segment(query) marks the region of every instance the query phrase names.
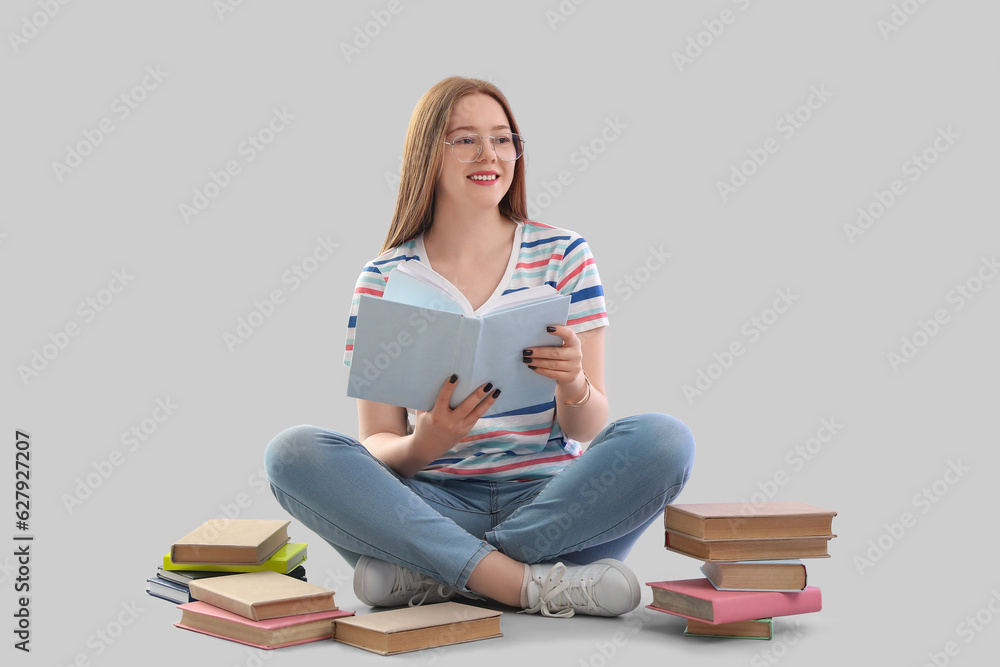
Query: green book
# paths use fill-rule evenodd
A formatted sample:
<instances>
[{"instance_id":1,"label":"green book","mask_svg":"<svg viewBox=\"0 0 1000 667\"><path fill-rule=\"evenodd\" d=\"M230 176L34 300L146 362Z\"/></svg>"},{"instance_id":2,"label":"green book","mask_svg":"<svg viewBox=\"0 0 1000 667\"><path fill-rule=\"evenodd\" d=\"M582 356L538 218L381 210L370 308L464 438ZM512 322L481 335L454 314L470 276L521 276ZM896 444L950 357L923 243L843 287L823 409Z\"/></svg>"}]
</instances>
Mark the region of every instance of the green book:
<instances>
[{"instance_id":1,"label":"green book","mask_svg":"<svg viewBox=\"0 0 1000 667\"><path fill-rule=\"evenodd\" d=\"M307 544L301 543L286 543L270 558L260 565L208 564L176 564L171 560L170 553L165 554L163 560L163 570L172 570L203 571L218 572L233 572L242 573L269 570L284 574L288 574L306 560L307 550Z\"/></svg>"}]
</instances>

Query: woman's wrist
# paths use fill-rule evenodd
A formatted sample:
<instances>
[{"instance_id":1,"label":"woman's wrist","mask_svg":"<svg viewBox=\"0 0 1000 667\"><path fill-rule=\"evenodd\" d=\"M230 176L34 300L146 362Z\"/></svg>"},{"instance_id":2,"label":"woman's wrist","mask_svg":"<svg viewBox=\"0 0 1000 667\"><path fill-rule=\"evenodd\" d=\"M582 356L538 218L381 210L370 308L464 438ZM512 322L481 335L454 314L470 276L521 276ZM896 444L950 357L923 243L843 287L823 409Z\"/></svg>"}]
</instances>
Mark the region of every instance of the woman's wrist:
<instances>
[{"instance_id":1,"label":"woman's wrist","mask_svg":"<svg viewBox=\"0 0 1000 667\"><path fill-rule=\"evenodd\" d=\"M592 391L592 385L585 371L581 371L585 383L585 387L582 394L580 394L578 398L574 400L562 400L563 404L573 408L579 408L586 404L590 399Z\"/></svg>"},{"instance_id":2,"label":"woman's wrist","mask_svg":"<svg viewBox=\"0 0 1000 667\"><path fill-rule=\"evenodd\" d=\"M588 390L590 390L590 383L585 371L581 370L572 381L565 383L558 383L556 386L556 400L567 405L578 402L583 399Z\"/></svg>"}]
</instances>

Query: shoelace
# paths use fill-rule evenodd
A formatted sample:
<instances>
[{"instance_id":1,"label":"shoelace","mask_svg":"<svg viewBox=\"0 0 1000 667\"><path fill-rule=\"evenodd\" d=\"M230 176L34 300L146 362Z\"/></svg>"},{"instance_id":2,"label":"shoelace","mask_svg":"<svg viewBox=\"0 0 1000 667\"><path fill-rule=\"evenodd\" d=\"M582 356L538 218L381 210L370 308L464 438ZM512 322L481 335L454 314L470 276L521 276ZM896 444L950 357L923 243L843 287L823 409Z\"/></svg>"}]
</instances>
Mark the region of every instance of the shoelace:
<instances>
[{"instance_id":1,"label":"shoelace","mask_svg":"<svg viewBox=\"0 0 1000 667\"><path fill-rule=\"evenodd\" d=\"M525 609L518 613L536 613L540 611L543 616L565 618L572 617L575 613L575 608L581 608L588 611L598 611L602 608L596 602L593 587L596 582L588 576L586 569L579 573L580 578L573 580L564 579L567 569L563 563L559 562L550 569L545 579L540 585L539 600L535 605ZM575 598L573 593L579 593Z\"/></svg>"},{"instance_id":2,"label":"shoelace","mask_svg":"<svg viewBox=\"0 0 1000 667\"><path fill-rule=\"evenodd\" d=\"M440 597L447 598L455 593L454 589L438 582L419 572L396 566L396 577L391 595L405 595L412 594L407 606L417 606L423 604L435 590Z\"/></svg>"}]
</instances>

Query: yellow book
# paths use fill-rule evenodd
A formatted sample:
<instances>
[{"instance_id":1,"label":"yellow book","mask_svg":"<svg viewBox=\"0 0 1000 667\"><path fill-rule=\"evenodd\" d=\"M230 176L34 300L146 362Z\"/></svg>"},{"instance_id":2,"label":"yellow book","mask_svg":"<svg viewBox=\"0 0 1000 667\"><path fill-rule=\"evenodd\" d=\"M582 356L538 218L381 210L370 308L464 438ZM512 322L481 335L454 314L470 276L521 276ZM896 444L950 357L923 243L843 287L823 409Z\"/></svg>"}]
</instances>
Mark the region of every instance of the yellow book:
<instances>
[{"instance_id":1,"label":"yellow book","mask_svg":"<svg viewBox=\"0 0 1000 667\"><path fill-rule=\"evenodd\" d=\"M169 552L163 556L163 570L207 571L220 572L250 572L270 570L283 574L288 574L307 559L307 544L301 543L286 543L270 558L263 563L258 565L201 564L179 563L173 562Z\"/></svg>"}]
</instances>

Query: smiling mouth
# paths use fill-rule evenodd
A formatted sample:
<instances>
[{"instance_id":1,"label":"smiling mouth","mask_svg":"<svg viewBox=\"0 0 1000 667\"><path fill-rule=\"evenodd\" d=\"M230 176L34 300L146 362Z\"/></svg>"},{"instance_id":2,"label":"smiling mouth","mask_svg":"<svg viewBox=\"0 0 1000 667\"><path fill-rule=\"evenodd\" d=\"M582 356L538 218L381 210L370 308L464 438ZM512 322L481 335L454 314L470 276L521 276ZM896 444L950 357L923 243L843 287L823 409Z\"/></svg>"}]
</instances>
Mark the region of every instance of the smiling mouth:
<instances>
[{"instance_id":1,"label":"smiling mouth","mask_svg":"<svg viewBox=\"0 0 1000 667\"><path fill-rule=\"evenodd\" d=\"M488 175L472 175L467 178L478 181L492 181L498 179L498 175L494 174Z\"/></svg>"}]
</instances>

